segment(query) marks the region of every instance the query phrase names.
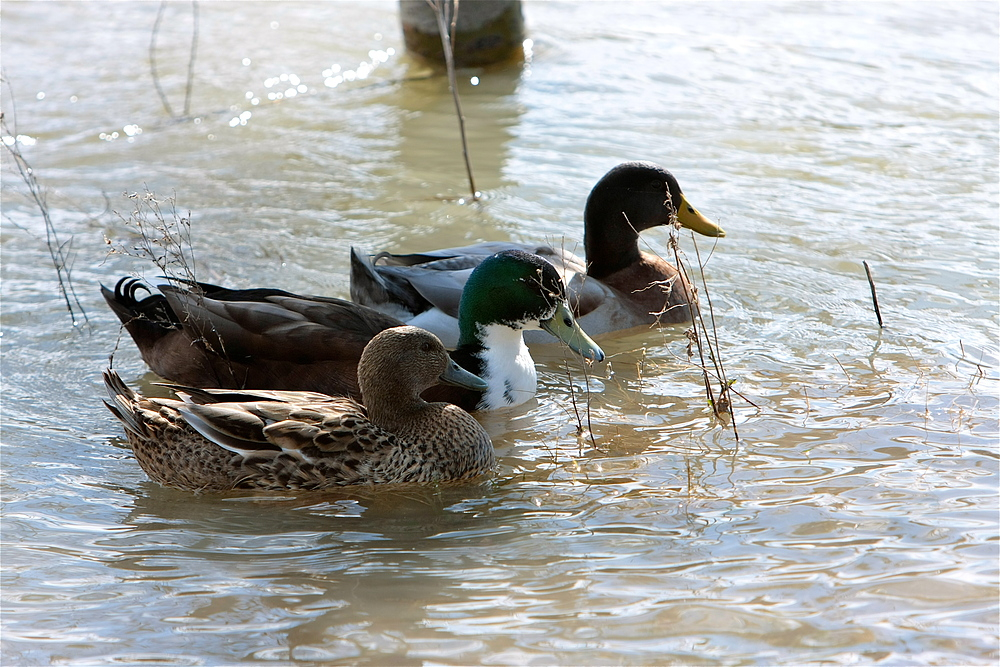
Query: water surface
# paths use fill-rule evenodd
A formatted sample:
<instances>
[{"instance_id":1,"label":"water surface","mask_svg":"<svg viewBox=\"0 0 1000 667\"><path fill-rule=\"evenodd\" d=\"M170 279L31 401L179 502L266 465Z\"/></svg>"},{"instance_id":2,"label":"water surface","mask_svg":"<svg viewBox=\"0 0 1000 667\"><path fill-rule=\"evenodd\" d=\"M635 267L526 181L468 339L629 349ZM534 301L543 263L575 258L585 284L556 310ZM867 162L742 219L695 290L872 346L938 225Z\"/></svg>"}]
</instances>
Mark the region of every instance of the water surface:
<instances>
[{"instance_id":1,"label":"water surface","mask_svg":"<svg viewBox=\"0 0 1000 667\"><path fill-rule=\"evenodd\" d=\"M993 664L997 657L998 11L993 3L524 3L531 44L523 67L463 73L461 87L480 202L470 205L448 86L405 58L394 3L200 3L189 120L169 117L149 75L148 50L159 3L3 3L4 117L43 187L53 223L74 254L71 277L89 321L73 326L57 287L42 220L5 151L3 179L3 651L5 664L420 664ZM447 488L196 497L149 483L128 451L120 426L101 405L100 373L112 355L125 380L148 391L153 380L97 289L129 273L156 280L153 265L109 252L104 238L129 243L129 193L152 191L190 217L198 277L238 287L265 286L346 297L350 246L407 251L485 240L547 240L573 248L582 242L582 208L590 188L608 168L630 158L655 160L673 171L693 204L727 228L725 240L699 243L727 372L748 402L735 403L740 440L707 409L700 373L688 358L683 326L599 340L611 359L589 372L556 345L534 348L541 376L537 400L507 412L480 416L496 443L502 466L490 481ZM175 115L183 113L192 24L190 4L170 3L156 40L159 80ZM871 265L887 327L876 324L862 261ZM652 249L668 255L668 233L657 229L642 236ZM685 257L697 264L694 245L684 237ZM573 406L566 371L581 393Z\"/></svg>"}]
</instances>

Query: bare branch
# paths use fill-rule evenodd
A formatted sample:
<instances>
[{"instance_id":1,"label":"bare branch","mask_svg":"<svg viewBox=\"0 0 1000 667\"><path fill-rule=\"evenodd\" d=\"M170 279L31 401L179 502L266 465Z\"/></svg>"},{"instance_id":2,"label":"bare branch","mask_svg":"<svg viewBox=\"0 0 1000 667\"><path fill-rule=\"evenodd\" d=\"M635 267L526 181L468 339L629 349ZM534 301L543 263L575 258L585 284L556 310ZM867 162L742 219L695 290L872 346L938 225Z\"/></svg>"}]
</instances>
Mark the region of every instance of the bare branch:
<instances>
[{"instance_id":1,"label":"bare branch","mask_svg":"<svg viewBox=\"0 0 1000 667\"><path fill-rule=\"evenodd\" d=\"M449 88L452 94L457 114L465 164L470 185L472 201L477 201L480 197L480 193L476 190L468 149L465 128L465 122L458 92L453 52L454 34L457 23L459 0L452 0L453 13L451 11L450 31L448 26L449 0L425 0L435 13L436 17L448 74Z\"/></svg>"},{"instance_id":2,"label":"bare branch","mask_svg":"<svg viewBox=\"0 0 1000 667\"><path fill-rule=\"evenodd\" d=\"M150 71L156 91L168 115L173 119L177 118L160 83L156 59L156 47L159 31L167 4L166 0L162 0L159 7L152 31L149 48ZM199 32L199 9L197 0L192 0L192 35L188 65L183 112L183 118L190 117L190 104L193 86L194 70Z\"/></svg>"},{"instance_id":3,"label":"bare branch","mask_svg":"<svg viewBox=\"0 0 1000 667\"><path fill-rule=\"evenodd\" d=\"M152 31L149 49L149 53L150 69L153 80L154 86L166 111L171 118L176 118L176 117L160 84L156 61L156 42L160 26L167 3L166 0L162 0L159 7Z\"/></svg>"},{"instance_id":4,"label":"bare branch","mask_svg":"<svg viewBox=\"0 0 1000 667\"><path fill-rule=\"evenodd\" d=\"M73 256L72 251L72 237L66 241L61 241L50 215L44 192L35 175L34 170L21 152L19 136L16 131L9 126L5 114L0 113L0 129L3 135L3 145L12 158L19 174L43 218L46 234L46 244L54 267L56 271L59 288L74 326L79 324L77 312L89 326L89 319L75 291L71 278ZM5 73L1 79L8 89L8 95L12 108L15 108L13 91ZM12 124L16 127L16 116Z\"/></svg>"}]
</instances>

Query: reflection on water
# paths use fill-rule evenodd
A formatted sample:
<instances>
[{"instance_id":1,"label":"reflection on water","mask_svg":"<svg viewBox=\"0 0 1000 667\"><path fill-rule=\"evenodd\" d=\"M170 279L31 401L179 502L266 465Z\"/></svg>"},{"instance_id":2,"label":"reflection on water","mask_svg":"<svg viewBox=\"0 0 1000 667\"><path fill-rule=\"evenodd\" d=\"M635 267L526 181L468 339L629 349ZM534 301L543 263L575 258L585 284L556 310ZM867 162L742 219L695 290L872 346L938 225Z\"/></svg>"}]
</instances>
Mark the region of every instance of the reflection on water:
<instances>
[{"instance_id":1,"label":"reflection on water","mask_svg":"<svg viewBox=\"0 0 1000 667\"><path fill-rule=\"evenodd\" d=\"M286 4L201 3L191 119L170 120L152 85L146 60L157 3L4 4L5 115L44 186L53 221L75 251L72 275L93 326L73 329L57 291L39 215L4 156L3 243L3 653L10 664L232 664L256 662L657 664L983 663L997 660L998 259L997 246L997 9L991 5L535 3L525 7L533 50L522 70L464 72L460 86L481 203L471 204L446 82L428 78L403 56L394 2ZM654 159L674 171L692 201L730 232L714 249L700 243L727 372L750 402L737 401L739 439L712 418L681 327L600 339L610 361L587 371L559 346L538 346L539 392L534 402L480 417L496 443L501 467L491 480L439 488L357 489L318 494L195 496L152 485L135 464L117 423L101 405L100 373L112 351L123 378L147 391L154 380L99 298L97 285L135 271L155 281L156 269L105 251L104 238L125 239L123 191L175 194L179 211L192 213L198 276L209 281L346 296L349 246L407 251L492 239L581 243L583 201L599 175L625 159ZM160 81L175 111L183 106L192 24L189 4L168 5L156 46ZM879 331L871 308L862 260L871 263L887 327ZM643 235L654 250L666 253L665 231Z\"/></svg>"}]
</instances>

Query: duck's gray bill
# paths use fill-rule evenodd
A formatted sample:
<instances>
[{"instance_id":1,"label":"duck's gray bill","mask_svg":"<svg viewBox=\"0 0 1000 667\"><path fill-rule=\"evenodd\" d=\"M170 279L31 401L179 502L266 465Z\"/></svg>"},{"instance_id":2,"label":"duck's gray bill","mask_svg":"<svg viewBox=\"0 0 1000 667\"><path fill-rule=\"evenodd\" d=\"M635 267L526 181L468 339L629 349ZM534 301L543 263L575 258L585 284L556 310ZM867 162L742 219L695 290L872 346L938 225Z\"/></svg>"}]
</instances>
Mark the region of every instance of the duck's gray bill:
<instances>
[{"instance_id":1,"label":"duck's gray bill","mask_svg":"<svg viewBox=\"0 0 1000 667\"><path fill-rule=\"evenodd\" d=\"M488 387L487 383L478 376L461 368L453 361L449 359L449 364L439 378L442 383L474 390L479 391L486 391Z\"/></svg>"},{"instance_id":2,"label":"duck's gray bill","mask_svg":"<svg viewBox=\"0 0 1000 667\"><path fill-rule=\"evenodd\" d=\"M579 326L564 300L558 305L554 314L548 319L540 322L541 327L564 342L573 350L589 361L599 362L605 360L605 355L603 351Z\"/></svg>"}]
</instances>

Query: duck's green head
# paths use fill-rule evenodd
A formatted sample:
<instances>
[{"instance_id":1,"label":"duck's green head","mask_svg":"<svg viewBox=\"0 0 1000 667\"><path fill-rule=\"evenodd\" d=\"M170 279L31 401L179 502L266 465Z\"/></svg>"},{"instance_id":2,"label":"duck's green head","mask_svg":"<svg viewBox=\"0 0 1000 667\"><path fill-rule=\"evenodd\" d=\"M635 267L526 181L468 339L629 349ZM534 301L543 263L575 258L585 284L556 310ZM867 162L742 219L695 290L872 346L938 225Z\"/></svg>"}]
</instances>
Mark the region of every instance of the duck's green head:
<instances>
[{"instance_id":1,"label":"duck's green head","mask_svg":"<svg viewBox=\"0 0 1000 667\"><path fill-rule=\"evenodd\" d=\"M518 250L507 250L488 257L471 274L464 288L459 308L460 346L479 342L484 327L499 324L515 330L542 328L563 341L572 349L588 360L601 361L605 356L602 350L578 325L567 304L564 285L557 271L550 263L536 255Z\"/></svg>"}]
</instances>

